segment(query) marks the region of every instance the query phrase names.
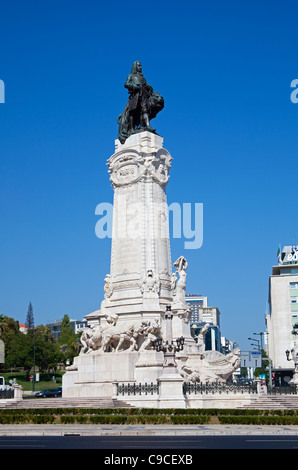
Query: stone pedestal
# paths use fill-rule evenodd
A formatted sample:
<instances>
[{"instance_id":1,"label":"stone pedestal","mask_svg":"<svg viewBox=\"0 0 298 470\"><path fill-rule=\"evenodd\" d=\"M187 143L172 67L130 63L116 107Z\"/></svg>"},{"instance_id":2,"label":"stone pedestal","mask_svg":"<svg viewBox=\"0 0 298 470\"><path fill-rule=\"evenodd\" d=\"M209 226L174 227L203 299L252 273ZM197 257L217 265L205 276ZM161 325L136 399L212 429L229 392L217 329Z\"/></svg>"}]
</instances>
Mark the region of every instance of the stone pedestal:
<instances>
[{"instance_id":1,"label":"stone pedestal","mask_svg":"<svg viewBox=\"0 0 298 470\"><path fill-rule=\"evenodd\" d=\"M191 335L190 328L190 313L188 309L186 304L182 305L173 304L171 309L173 316L172 324L173 334L173 338L178 338L182 336L184 339L184 344L183 351L179 352L178 355L179 357L191 354L198 354L199 350L197 345L195 341Z\"/></svg>"},{"instance_id":2,"label":"stone pedestal","mask_svg":"<svg viewBox=\"0 0 298 470\"><path fill-rule=\"evenodd\" d=\"M133 351L127 351L104 353L96 352L89 354L83 354L75 358L74 365L63 375L63 397L84 397L88 396L97 397L111 397L114 393L114 383L135 383L156 382L162 370L162 357L154 351L143 352Z\"/></svg>"},{"instance_id":3,"label":"stone pedestal","mask_svg":"<svg viewBox=\"0 0 298 470\"><path fill-rule=\"evenodd\" d=\"M173 300L170 286L171 264L168 213L166 193L165 189L168 181L172 157L163 147L163 139L159 136L144 130L144 132L130 136L123 145L117 139L116 144L116 151L107 162L110 178L114 191L113 227L110 274L106 288L105 298L101 305L101 315L118 315L118 320L134 318L138 315L143 317L152 318L164 311L167 304Z\"/></svg>"},{"instance_id":4,"label":"stone pedestal","mask_svg":"<svg viewBox=\"0 0 298 470\"><path fill-rule=\"evenodd\" d=\"M135 365L135 379L137 383L151 383L151 382L155 383L162 372L163 368L163 352L157 352L153 350L140 351L138 360Z\"/></svg>"},{"instance_id":5,"label":"stone pedestal","mask_svg":"<svg viewBox=\"0 0 298 470\"><path fill-rule=\"evenodd\" d=\"M151 132L145 131L130 136L123 145L116 139L115 152L108 160L107 164L111 183L114 191L113 222L110 271L105 277L104 296L99 309L86 317L93 330L95 341L87 339L88 347L76 359L63 378L63 396L112 396L114 382L129 383L159 382L163 403L169 403L178 399L177 403L183 405L182 378L178 373L162 374L163 355L151 349L157 334L165 335L163 318L166 306L172 304L175 289L174 331L173 339L184 336L186 348L196 346L190 334L190 326L185 299L185 259L180 260L177 269L180 278L173 289L173 281L170 246L169 225L166 191L172 159L168 151L163 148L163 138ZM150 325L150 333L134 329L134 324L141 324L145 322ZM111 337L107 342L107 331L111 331ZM153 328L157 322L159 326L158 332ZM113 331L118 333L113 338Z\"/></svg>"},{"instance_id":6,"label":"stone pedestal","mask_svg":"<svg viewBox=\"0 0 298 470\"><path fill-rule=\"evenodd\" d=\"M173 371L172 373L165 373L161 375L158 379L159 389L159 408L186 408L186 403L185 398L183 392L183 384L184 380L181 375L177 372Z\"/></svg>"},{"instance_id":7,"label":"stone pedestal","mask_svg":"<svg viewBox=\"0 0 298 470\"><path fill-rule=\"evenodd\" d=\"M14 387L14 400L19 401L23 399L23 389L21 385L17 384L15 384Z\"/></svg>"}]
</instances>

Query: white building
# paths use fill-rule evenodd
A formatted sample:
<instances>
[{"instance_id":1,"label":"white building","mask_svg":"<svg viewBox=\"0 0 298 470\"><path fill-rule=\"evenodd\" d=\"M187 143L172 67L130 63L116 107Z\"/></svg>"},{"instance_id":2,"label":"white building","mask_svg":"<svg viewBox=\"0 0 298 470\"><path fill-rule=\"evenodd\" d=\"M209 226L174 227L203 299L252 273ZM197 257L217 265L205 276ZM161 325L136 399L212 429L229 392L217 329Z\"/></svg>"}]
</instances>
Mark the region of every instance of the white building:
<instances>
[{"instance_id":1,"label":"white building","mask_svg":"<svg viewBox=\"0 0 298 470\"><path fill-rule=\"evenodd\" d=\"M221 336L221 344L222 352L225 354L227 354L231 352L235 349L239 348L239 346L237 342L236 341L232 341L225 337L226 336Z\"/></svg>"},{"instance_id":2,"label":"white building","mask_svg":"<svg viewBox=\"0 0 298 470\"><path fill-rule=\"evenodd\" d=\"M216 326L220 329L220 311L215 307L200 307L199 310L199 320L205 323L209 323L212 324Z\"/></svg>"},{"instance_id":3,"label":"white building","mask_svg":"<svg viewBox=\"0 0 298 470\"><path fill-rule=\"evenodd\" d=\"M20 323L19 324L19 331L24 334L27 334L29 329L29 328L26 324Z\"/></svg>"},{"instance_id":4,"label":"white building","mask_svg":"<svg viewBox=\"0 0 298 470\"><path fill-rule=\"evenodd\" d=\"M195 294L187 294L186 297L186 301L192 312L191 319L191 324L192 334L196 336L204 324L210 324L208 332L205 338L205 345L207 350L213 350L222 351L220 325L220 311L215 307L208 307L208 300L206 296Z\"/></svg>"},{"instance_id":5,"label":"white building","mask_svg":"<svg viewBox=\"0 0 298 470\"><path fill-rule=\"evenodd\" d=\"M288 361L285 352L293 347L294 341L292 330L293 325L298 322L298 246L284 246L282 253L278 253L278 265L272 267L272 274L269 278L269 311L266 316L266 323L268 336L267 341L267 351L268 355L272 361L272 370L279 380L278 384L284 384L280 382L288 382L292 374L294 367L293 361Z\"/></svg>"},{"instance_id":6,"label":"white building","mask_svg":"<svg viewBox=\"0 0 298 470\"><path fill-rule=\"evenodd\" d=\"M186 297L186 301L192 311L191 320L192 323L209 323L220 328L220 311L215 307L208 307L208 300L206 296L199 295L195 294L187 294Z\"/></svg>"},{"instance_id":7,"label":"white building","mask_svg":"<svg viewBox=\"0 0 298 470\"><path fill-rule=\"evenodd\" d=\"M188 305L191 309L192 314L191 317L191 322L197 323L201 321L199 314L199 309L203 308L208 306L208 300L206 296L204 296L196 294L187 294L186 297L186 301Z\"/></svg>"},{"instance_id":8,"label":"white building","mask_svg":"<svg viewBox=\"0 0 298 470\"><path fill-rule=\"evenodd\" d=\"M73 329L74 333L75 334L79 334L78 333L87 329L88 328L88 324L86 319L79 320L71 319L69 321ZM54 337L56 341L58 340L61 330L62 319L58 320L57 320L50 324L47 324L48 327L50 327L51 333Z\"/></svg>"}]
</instances>

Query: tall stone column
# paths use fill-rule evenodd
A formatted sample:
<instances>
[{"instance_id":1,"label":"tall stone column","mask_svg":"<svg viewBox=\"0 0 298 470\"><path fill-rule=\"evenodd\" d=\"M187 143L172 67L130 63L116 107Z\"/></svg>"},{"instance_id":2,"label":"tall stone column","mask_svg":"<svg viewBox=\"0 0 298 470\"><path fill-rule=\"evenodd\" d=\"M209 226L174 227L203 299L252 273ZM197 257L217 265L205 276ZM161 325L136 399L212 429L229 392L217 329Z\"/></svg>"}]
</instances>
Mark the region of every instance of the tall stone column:
<instances>
[{"instance_id":1,"label":"tall stone column","mask_svg":"<svg viewBox=\"0 0 298 470\"><path fill-rule=\"evenodd\" d=\"M172 302L171 279L171 260L168 213L166 190L172 158L167 150L163 149L163 138L147 131L131 135L123 144L116 140L116 151L109 159L107 164L114 193L113 216L113 227L110 272L106 279L105 298L101 305L101 316L118 315L118 321L140 317L149 319L158 316L165 311L165 306Z\"/></svg>"}]
</instances>

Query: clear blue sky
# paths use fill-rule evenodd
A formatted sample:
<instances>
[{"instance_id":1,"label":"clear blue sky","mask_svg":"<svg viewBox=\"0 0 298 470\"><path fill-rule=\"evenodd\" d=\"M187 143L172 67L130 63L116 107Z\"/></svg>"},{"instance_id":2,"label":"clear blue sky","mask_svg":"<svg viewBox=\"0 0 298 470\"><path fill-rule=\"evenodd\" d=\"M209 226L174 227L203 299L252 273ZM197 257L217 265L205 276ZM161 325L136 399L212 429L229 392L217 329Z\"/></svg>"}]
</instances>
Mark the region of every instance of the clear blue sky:
<instances>
[{"instance_id":1,"label":"clear blue sky","mask_svg":"<svg viewBox=\"0 0 298 470\"><path fill-rule=\"evenodd\" d=\"M298 243L297 188L298 105L291 102L291 81L298 78L297 1L163 1L138 2L82 0L41 2L8 1L1 5L0 58L0 78L5 82L6 102L0 105L0 311L24 323L29 302L33 303L35 324L50 322L66 314L78 319L98 308L103 297L104 276L110 271L110 239L100 240L95 236L96 206L102 201L112 202L113 193L107 171L106 161L114 152L114 141L117 136L117 117L122 111L128 97L123 85L134 60L141 60L146 80L165 97L165 107L153 122L173 158L171 177L167 188L168 202L204 203L204 243L199 250L184 250L184 240L172 240L172 260L183 254L189 260L187 292L207 295L210 305L220 308L222 334L238 342L243 349L251 349L248 336L265 329L264 317L268 291L268 280L279 244Z\"/></svg>"}]
</instances>

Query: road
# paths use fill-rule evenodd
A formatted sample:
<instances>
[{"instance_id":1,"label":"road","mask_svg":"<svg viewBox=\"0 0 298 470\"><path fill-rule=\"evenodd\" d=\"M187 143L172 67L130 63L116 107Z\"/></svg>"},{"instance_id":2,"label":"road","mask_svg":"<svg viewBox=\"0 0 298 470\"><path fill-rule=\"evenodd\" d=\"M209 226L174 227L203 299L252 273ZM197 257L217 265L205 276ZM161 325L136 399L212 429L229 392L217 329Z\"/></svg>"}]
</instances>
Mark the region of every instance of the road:
<instances>
[{"instance_id":1,"label":"road","mask_svg":"<svg viewBox=\"0 0 298 470\"><path fill-rule=\"evenodd\" d=\"M119 451L126 453L143 450L139 455L154 455L154 451L164 450L171 451L171 454L187 455L192 454L191 450L216 449L270 449L274 450L281 449L298 449L298 435L274 435L233 435L225 436L221 435L179 436L77 436L73 435L55 436L0 436L0 451L19 449L38 449L42 450L51 449L90 449L105 450L104 454L107 456L115 454Z\"/></svg>"}]
</instances>

